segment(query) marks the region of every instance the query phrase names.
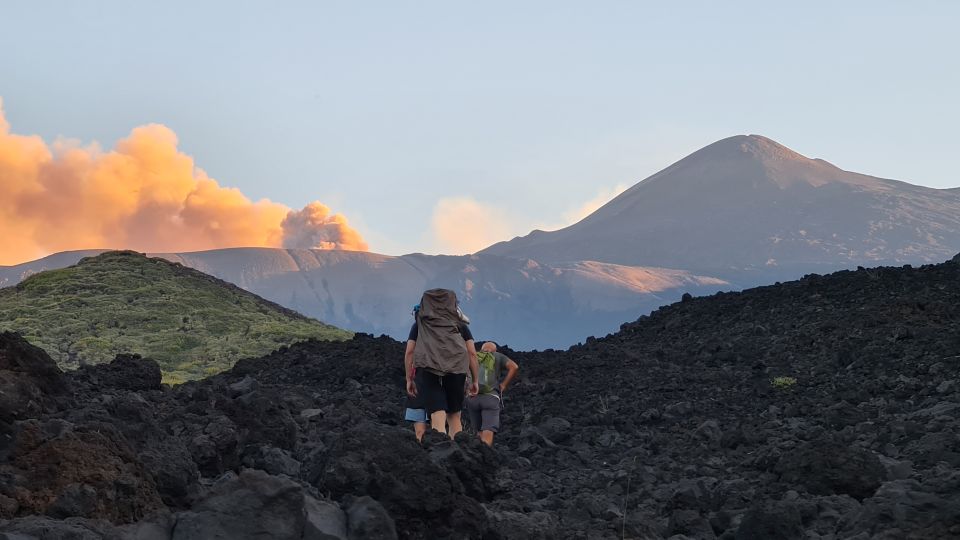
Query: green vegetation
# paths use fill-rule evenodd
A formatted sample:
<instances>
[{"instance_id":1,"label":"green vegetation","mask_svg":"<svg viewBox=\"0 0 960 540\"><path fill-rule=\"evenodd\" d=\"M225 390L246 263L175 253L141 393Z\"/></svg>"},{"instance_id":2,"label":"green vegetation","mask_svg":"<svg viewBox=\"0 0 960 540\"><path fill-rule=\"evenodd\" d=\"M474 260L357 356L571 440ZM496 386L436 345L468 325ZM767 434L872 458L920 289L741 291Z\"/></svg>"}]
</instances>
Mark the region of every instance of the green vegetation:
<instances>
[{"instance_id":1,"label":"green vegetation","mask_svg":"<svg viewBox=\"0 0 960 540\"><path fill-rule=\"evenodd\" d=\"M774 388L783 389L787 389L793 387L797 382L796 378L784 376L780 376L773 379L771 383Z\"/></svg>"},{"instance_id":2,"label":"green vegetation","mask_svg":"<svg viewBox=\"0 0 960 540\"><path fill-rule=\"evenodd\" d=\"M108 252L95 257L85 258L73 267L39 273L10 288L0 289L0 329L20 332L31 342L43 348L64 368L75 368L84 363L109 362L117 353L137 353L156 360L163 370L166 382L175 383L203 377L229 368L240 358L264 355L284 345L308 339L347 339L353 334L303 316L208 275L161 259L152 259L133 252Z\"/></svg>"}]
</instances>

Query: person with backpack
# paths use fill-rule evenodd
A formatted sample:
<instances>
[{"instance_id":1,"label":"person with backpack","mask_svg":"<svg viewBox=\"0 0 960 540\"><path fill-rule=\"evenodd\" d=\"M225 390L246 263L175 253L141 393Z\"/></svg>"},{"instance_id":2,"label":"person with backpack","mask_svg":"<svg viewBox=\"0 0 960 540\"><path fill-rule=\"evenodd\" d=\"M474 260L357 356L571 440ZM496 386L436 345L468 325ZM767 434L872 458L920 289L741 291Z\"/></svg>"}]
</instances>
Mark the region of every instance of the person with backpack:
<instances>
[{"instance_id":1,"label":"person with backpack","mask_svg":"<svg viewBox=\"0 0 960 540\"><path fill-rule=\"evenodd\" d=\"M491 341L486 341L477 356L478 368L478 394L467 398L466 407L471 425L476 429L481 440L489 446L493 446L493 440L500 427L500 414L502 407L502 397L504 392L516 375L519 369L518 364L504 354L497 352L497 345Z\"/></svg>"},{"instance_id":2,"label":"person with backpack","mask_svg":"<svg viewBox=\"0 0 960 540\"><path fill-rule=\"evenodd\" d=\"M471 374L473 382L468 390L471 396L478 392L477 377L477 355L472 334L468 326L469 321L459 309L455 292L445 289L432 289L424 292L416 316L416 321L410 330L405 353L406 383L408 396L421 397L433 429L447 434L452 438L462 430L461 413L463 405L467 371Z\"/></svg>"}]
</instances>

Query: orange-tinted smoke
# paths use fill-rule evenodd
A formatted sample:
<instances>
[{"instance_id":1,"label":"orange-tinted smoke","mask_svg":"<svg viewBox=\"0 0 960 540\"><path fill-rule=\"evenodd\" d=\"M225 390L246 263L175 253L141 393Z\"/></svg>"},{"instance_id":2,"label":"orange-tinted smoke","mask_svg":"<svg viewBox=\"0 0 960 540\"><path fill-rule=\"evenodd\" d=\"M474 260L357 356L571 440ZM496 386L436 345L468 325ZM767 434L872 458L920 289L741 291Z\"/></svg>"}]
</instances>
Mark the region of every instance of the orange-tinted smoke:
<instances>
[{"instance_id":1,"label":"orange-tinted smoke","mask_svg":"<svg viewBox=\"0 0 960 540\"><path fill-rule=\"evenodd\" d=\"M298 211L268 200L253 202L237 189L222 187L194 165L193 159L177 150L177 136L165 126L153 124L136 128L111 151L103 151L95 145L83 146L69 142L58 142L49 147L39 136L12 135L0 102L0 265L16 264L62 250L102 248L123 248L146 252L172 252L248 246L367 250L367 245L359 233L347 225L347 220L316 201Z\"/></svg>"}]
</instances>

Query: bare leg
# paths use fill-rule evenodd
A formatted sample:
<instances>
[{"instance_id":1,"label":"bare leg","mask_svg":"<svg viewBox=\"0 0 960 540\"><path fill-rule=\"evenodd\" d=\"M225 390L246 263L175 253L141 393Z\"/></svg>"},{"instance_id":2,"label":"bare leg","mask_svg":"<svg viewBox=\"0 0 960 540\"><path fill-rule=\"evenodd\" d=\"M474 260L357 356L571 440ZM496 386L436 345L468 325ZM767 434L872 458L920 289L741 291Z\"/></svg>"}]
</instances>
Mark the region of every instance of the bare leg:
<instances>
[{"instance_id":1,"label":"bare leg","mask_svg":"<svg viewBox=\"0 0 960 540\"><path fill-rule=\"evenodd\" d=\"M440 432L445 434L447 433L446 426L447 420L447 416L446 411L442 410L433 412L430 416L431 424L433 429Z\"/></svg>"},{"instance_id":2,"label":"bare leg","mask_svg":"<svg viewBox=\"0 0 960 540\"><path fill-rule=\"evenodd\" d=\"M494 435L495 432L487 430L485 431L480 431L479 436L482 442L492 447L493 443Z\"/></svg>"},{"instance_id":3,"label":"bare leg","mask_svg":"<svg viewBox=\"0 0 960 540\"><path fill-rule=\"evenodd\" d=\"M423 436L426 431L427 427L427 422L415 422L414 425L414 429L417 440L421 441Z\"/></svg>"},{"instance_id":4,"label":"bare leg","mask_svg":"<svg viewBox=\"0 0 960 540\"><path fill-rule=\"evenodd\" d=\"M449 413L447 419L449 426L449 434L452 440L457 433L462 432L461 412L457 412L455 413Z\"/></svg>"}]
</instances>

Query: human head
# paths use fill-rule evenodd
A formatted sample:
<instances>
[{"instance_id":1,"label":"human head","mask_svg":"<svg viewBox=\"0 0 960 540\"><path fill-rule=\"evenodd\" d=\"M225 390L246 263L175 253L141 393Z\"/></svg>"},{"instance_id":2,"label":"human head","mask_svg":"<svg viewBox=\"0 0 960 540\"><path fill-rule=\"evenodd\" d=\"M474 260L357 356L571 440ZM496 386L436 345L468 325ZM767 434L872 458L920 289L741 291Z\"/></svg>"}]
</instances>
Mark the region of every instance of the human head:
<instances>
[{"instance_id":1,"label":"human head","mask_svg":"<svg viewBox=\"0 0 960 540\"><path fill-rule=\"evenodd\" d=\"M496 352L497 350L497 344L491 341L486 341L481 347L481 351L486 352Z\"/></svg>"}]
</instances>

